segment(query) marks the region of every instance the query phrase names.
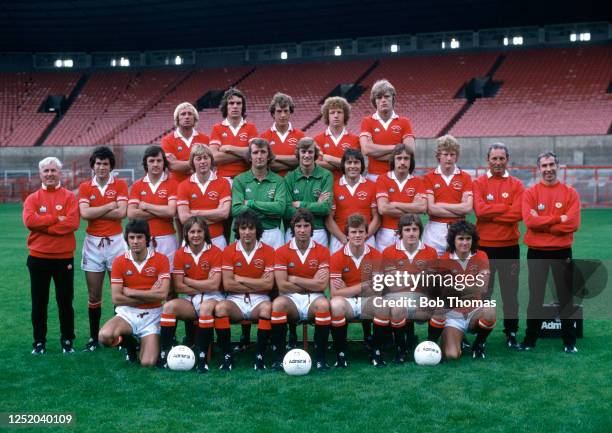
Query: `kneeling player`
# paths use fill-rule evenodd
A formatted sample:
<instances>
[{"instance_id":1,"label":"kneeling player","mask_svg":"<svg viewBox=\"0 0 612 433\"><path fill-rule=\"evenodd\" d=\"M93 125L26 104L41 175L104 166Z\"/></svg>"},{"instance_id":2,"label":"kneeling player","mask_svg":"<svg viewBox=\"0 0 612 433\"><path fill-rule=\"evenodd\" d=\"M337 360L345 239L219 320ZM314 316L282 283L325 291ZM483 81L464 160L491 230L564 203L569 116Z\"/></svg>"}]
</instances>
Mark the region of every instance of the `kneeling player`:
<instances>
[{"instance_id":1,"label":"kneeling player","mask_svg":"<svg viewBox=\"0 0 612 433\"><path fill-rule=\"evenodd\" d=\"M448 250L440 259L440 268L443 273L452 275L456 282L447 294L446 302L449 310L446 314L446 320L444 330L442 334L442 351L445 359L458 359L461 355L462 340L467 330L477 335L472 347L472 358L485 358L485 341L496 324L496 313L495 308L488 306L483 306L482 294L486 292L490 273L489 262L485 252L478 250L479 237L474 224L464 221L458 221L449 227L447 239L448 245ZM468 283L468 275L472 281Z\"/></svg>"},{"instance_id":2,"label":"kneeling player","mask_svg":"<svg viewBox=\"0 0 612 433\"><path fill-rule=\"evenodd\" d=\"M162 308L160 303L167 298L170 285L169 264L166 256L149 249L150 237L149 227L145 220L136 219L129 222L125 229L125 240L128 246L128 251L114 260L111 273L111 282L112 300L116 306L116 316L105 323L99 333L99 341L107 346L116 346L120 344L127 349L127 361L132 363L136 361L136 342L133 336L140 338L140 361L142 366L154 366L159 355L159 325Z\"/></svg>"},{"instance_id":3,"label":"kneeling player","mask_svg":"<svg viewBox=\"0 0 612 433\"><path fill-rule=\"evenodd\" d=\"M405 214L399 219L397 232L399 239L395 244L388 247L383 251L383 259L386 265L385 272L408 274L415 277L415 279L424 277L435 265L437 260L437 253L435 249L423 243L421 239L423 232L423 225L419 216L415 214ZM414 286L414 279L409 285L398 287L390 286L385 296L386 300L396 302L389 307L390 322L394 337L396 349L395 363L404 364L408 348L415 348L417 341L414 326L414 321L425 321L430 318L431 312L421 306L421 299L427 296L426 284L421 280ZM378 320L379 326L385 322Z\"/></svg>"},{"instance_id":4,"label":"kneeling player","mask_svg":"<svg viewBox=\"0 0 612 433\"><path fill-rule=\"evenodd\" d=\"M270 300L269 293L273 286L274 250L269 246L260 241L263 233L263 227L255 211L247 210L234 219L234 234L238 240L224 249L222 270L223 276L223 285L227 295L226 299L215 306L215 326L218 337L218 341L224 354L224 358L219 370L231 371L233 367L233 358L231 344L231 332L230 323L238 323L244 320L258 321L258 327L256 351L254 370L265 370L264 357L270 335L271 327L270 321L272 304Z\"/></svg>"},{"instance_id":5,"label":"kneeling player","mask_svg":"<svg viewBox=\"0 0 612 433\"><path fill-rule=\"evenodd\" d=\"M337 358L335 367L347 368L347 321L364 317L372 318L375 312L372 285L372 273L379 267L381 255L376 249L366 244L368 224L366 218L360 214L351 214L347 219L344 230L348 243L330 257L330 281L332 325L331 331Z\"/></svg>"},{"instance_id":6,"label":"kneeling player","mask_svg":"<svg viewBox=\"0 0 612 433\"><path fill-rule=\"evenodd\" d=\"M177 294L187 295L187 297L170 300L164 304L161 320L161 347L159 367L167 368L166 359L175 337L177 319L183 320L190 323L198 319L198 330L196 334L196 347L198 358L196 369L198 373L204 373L208 371L206 355L212 338L212 331L214 324L213 312L216 304L225 298L220 291L221 279L221 267L222 253L220 249L212 244L210 233L207 225L203 218L198 216L191 216L185 222L183 228L183 235L186 245L177 250L174 260L174 268L172 272L174 289Z\"/></svg>"},{"instance_id":7,"label":"kneeling player","mask_svg":"<svg viewBox=\"0 0 612 433\"><path fill-rule=\"evenodd\" d=\"M329 261L330 257L328 249L312 240L314 225L314 217L308 209L299 208L292 217L290 227L294 238L276 251L274 271L276 284L279 289L280 296L273 301L271 323L272 321L272 339L275 351L275 359L272 368L276 370L282 370L282 359L286 342L287 321L295 322L315 319L315 332L314 336L315 348L316 368L321 371L330 369L325 359L331 321L330 305L328 300L323 293L329 282Z\"/></svg>"}]
</instances>

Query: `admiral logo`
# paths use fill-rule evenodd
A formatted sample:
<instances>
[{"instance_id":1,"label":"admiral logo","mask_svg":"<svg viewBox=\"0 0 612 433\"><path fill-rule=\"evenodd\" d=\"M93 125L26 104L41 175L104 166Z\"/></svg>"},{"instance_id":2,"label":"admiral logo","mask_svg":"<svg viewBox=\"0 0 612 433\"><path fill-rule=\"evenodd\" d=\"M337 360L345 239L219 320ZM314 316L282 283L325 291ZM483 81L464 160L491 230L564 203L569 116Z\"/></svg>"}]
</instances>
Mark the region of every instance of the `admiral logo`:
<instances>
[{"instance_id":1,"label":"admiral logo","mask_svg":"<svg viewBox=\"0 0 612 433\"><path fill-rule=\"evenodd\" d=\"M209 191L207 194L210 199L214 201L218 200L219 198L219 193L216 191Z\"/></svg>"},{"instance_id":2,"label":"admiral logo","mask_svg":"<svg viewBox=\"0 0 612 433\"><path fill-rule=\"evenodd\" d=\"M158 196L161 198L166 198L167 196L167 190L163 189L164 190L159 190L158 192Z\"/></svg>"},{"instance_id":3,"label":"admiral logo","mask_svg":"<svg viewBox=\"0 0 612 433\"><path fill-rule=\"evenodd\" d=\"M363 201L366 200L368 195L367 192L362 191L357 193L357 197L358 199Z\"/></svg>"},{"instance_id":4,"label":"admiral logo","mask_svg":"<svg viewBox=\"0 0 612 433\"><path fill-rule=\"evenodd\" d=\"M294 262L290 262L288 265L289 269L290 268L296 267L295 266Z\"/></svg>"},{"instance_id":5,"label":"admiral logo","mask_svg":"<svg viewBox=\"0 0 612 433\"><path fill-rule=\"evenodd\" d=\"M144 274L149 277L151 277L155 276L156 270L156 268L154 267L148 267L144 269Z\"/></svg>"},{"instance_id":6,"label":"admiral logo","mask_svg":"<svg viewBox=\"0 0 612 433\"><path fill-rule=\"evenodd\" d=\"M400 134L401 132L401 126L397 125L395 125L391 127L392 132L396 134Z\"/></svg>"},{"instance_id":7,"label":"admiral logo","mask_svg":"<svg viewBox=\"0 0 612 433\"><path fill-rule=\"evenodd\" d=\"M264 260L262 259L255 259L253 262L254 266L259 269L263 269L264 267Z\"/></svg>"},{"instance_id":8,"label":"admiral logo","mask_svg":"<svg viewBox=\"0 0 612 433\"><path fill-rule=\"evenodd\" d=\"M452 184L453 189L457 190L461 190L462 189L463 183L460 181L453 181Z\"/></svg>"},{"instance_id":9,"label":"admiral logo","mask_svg":"<svg viewBox=\"0 0 612 433\"><path fill-rule=\"evenodd\" d=\"M269 199L273 199L275 196L275 189L272 189L267 192L267 196Z\"/></svg>"},{"instance_id":10,"label":"admiral logo","mask_svg":"<svg viewBox=\"0 0 612 433\"><path fill-rule=\"evenodd\" d=\"M96 196L95 195L91 195L89 199L91 200L95 200L96 198Z\"/></svg>"},{"instance_id":11,"label":"admiral logo","mask_svg":"<svg viewBox=\"0 0 612 433\"><path fill-rule=\"evenodd\" d=\"M389 189L389 193L394 193L395 191L396 190L392 187L390 188Z\"/></svg>"},{"instance_id":12,"label":"admiral logo","mask_svg":"<svg viewBox=\"0 0 612 433\"><path fill-rule=\"evenodd\" d=\"M435 183L437 184L434 184L434 189L438 189L440 188L440 184L439 183Z\"/></svg>"},{"instance_id":13,"label":"admiral logo","mask_svg":"<svg viewBox=\"0 0 612 433\"><path fill-rule=\"evenodd\" d=\"M374 131L375 133L379 133L380 131L380 129L379 128L375 128Z\"/></svg>"},{"instance_id":14,"label":"admiral logo","mask_svg":"<svg viewBox=\"0 0 612 433\"><path fill-rule=\"evenodd\" d=\"M561 323L562 322L554 320L556 321L543 321L541 327L542 330L561 330Z\"/></svg>"},{"instance_id":15,"label":"admiral logo","mask_svg":"<svg viewBox=\"0 0 612 433\"><path fill-rule=\"evenodd\" d=\"M240 262L236 262L235 267L242 267L242 263Z\"/></svg>"},{"instance_id":16,"label":"admiral logo","mask_svg":"<svg viewBox=\"0 0 612 433\"><path fill-rule=\"evenodd\" d=\"M253 192L252 191L248 186L245 190L246 194L247 193Z\"/></svg>"},{"instance_id":17,"label":"admiral logo","mask_svg":"<svg viewBox=\"0 0 612 433\"><path fill-rule=\"evenodd\" d=\"M113 190L107 190L105 194L106 197L111 198L115 198L117 193Z\"/></svg>"},{"instance_id":18,"label":"admiral logo","mask_svg":"<svg viewBox=\"0 0 612 433\"><path fill-rule=\"evenodd\" d=\"M243 133L239 134L239 137L240 141L247 141L248 139L248 135L246 133Z\"/></svg>"},{"instance_id":19,"label":"admiral logo","mask_svg":"<svg viewBox=\"0 0 612 433\"><path fill-rule=\"evenodd\" d=\"M126 276L130 276L134 274L131 272L133 271L129 270L126 272Z\"/></svg>"},{"instance_id":20,"label":"admiral logo","mask_svg":"<svg viewBox=\"0 0 612 433\"><path fill-rule=\"evenodd\" d=\"M57 211L61 211L63 208L61 204L59 204L55 206L55 208Z\"/></svg>"},{"instance_id":21,"label":"admiral logo","mask_svg":"<svg viewBox=\"0 0 612 433\"><path fill-rule=\"evenodd\" d=\"M339 201L340 199L340 201L345 199L346 198L342 195L341 194L338 198Z\"/></svg>"},{"instance_id":22,"label":"admiral logo","mask_svg":"<svg viewBox=\"0 0 612 433\"><path fill-rule=\"evenodd\" d=\"M179 152L183 150L183 147L182 146L178 146L177 149Z\"/></svg>"},{"instance_id":23,"label":"admiral logo","mask_svg":"<svg viewBox=\"0 0 612 433\"><path fill-rule=\"evenodd\" d=\"M272 146L276 144L274 140L271 140L270 143L271 147Z\"/></svg>"},{"instance_id":24,"label":"admiral logo","mask_svg":"<svg viewBox=\"0 0 612 433\"><path fill-rule=\"evenodd\" d=\"M411 197L415 195L416 193L415 189L411 187L406 190L406 194Z\"/></svg>"},{"instance_id":25,"label":"admiral logo","mask_svg":"<svg viewBox=\"0 0 612 433\"><path fill-rule=\"evenodd\" d=\"M295 194L299 194L300 190L299 192L299 189L295 188L297 189L294 189L293 193Z\"/></svg>"},{"instance_id":26,"label":"admiral logo","mask_svg":"<svg viewBox=\"0 0 612 433\"><path fill-rule=\"evenodd\" d=\"M229 135L225 132L223 132L222 135L223 138L225 138Z\"/></svg>"},{"instance_id":27,"label":"admiral logo","mask_svg":"<svg viewBox=\"0 0 612 433\"><path fill-rule=\"evenodd\" d=\"M556 202L555 205L556 208L560 209L562 207L562 203L560 202Z\"/></svg>"},{"instance_id":28,"label":"admiral logo","mask_svg":"<svg viewBox=\"0 0 612 433\"><path fill-rule=\"evenodd\" d=\"M404 261L403 260L399 260L398 264L399 266L403 266L404 265Z\"/></svg>"},{"instance_id":29,"label":"admiral logo","mask_svg":"<svg viewBox=\"0 0 612 433\"><path fill-rule=\"evenodd\" d=\"M504 198L505 199L509 197L509 194L507 192L503 192L501 195L503 199Z\"/></svg>"},{"instance_id":30,"label":"admiral logo","mask_svg":"<svg viewBox=\"0 0 612 433\"><path fill-rule=\"evenodd\" d=\"M540 203L537 208L538 208L539 211L543 211L545 209L545 205L542 203Z\"/></svg>"},{"instance_id":31,"label":"admiral logo","mask_svg":"<svg viewBox=\"0 0 612 433\"><path fill-rule=\"evenodd\" d=\"M191 196L192 200L195 200L197 197L198 196L194 193L193 192Z\"/></svg>"},{"instance_id":32,"label":"admiral logo","mask_svg":"<svg viewBox=\"0 0 612 433\"><path fill-rule=\"evenodd\" d=\"M345 267L344 269L343 267L343 273L346 273L350 271L349 267Z\"/></svg>"},{"instance_id":33,"label":"admiral logo","mask_svg":"<svg viewBox=\"0 0 612 433\"><path fill-rule=\"evenodd\" d=\"M190 264L185 264L185 269L188 270L192 267L191 266Z\"/></svg>"},{"instance_id":34,"label":"admiral logo","mask_svg":"<svg viewBox=\"0 0 612 433\"><path fill-rule=\"evenodd\" d=\"M494 196L492 194L488 194L486 197L486 200L490 201L494 200Z\"/></svg>"},{"instance_id":35,"label":"admiral logo","mask_svg":"<svg viewBox=\"0 0 612 433\"><path fill-rule=\"evenodd\" d=\"M141 196L145 196L146 195L146 191L141 191L140 194Z\"/></svg>"},{"instance_id":36,"label":"admiral logo","mask_svg":"<svg viewBox=\"0 0 612 433\"><path fill-rule=\"evenodd\" d=\"M329 143L325 143L324 146L324 148L329 148L330 146L330 144Z\"/></svg>"}]
</instances>

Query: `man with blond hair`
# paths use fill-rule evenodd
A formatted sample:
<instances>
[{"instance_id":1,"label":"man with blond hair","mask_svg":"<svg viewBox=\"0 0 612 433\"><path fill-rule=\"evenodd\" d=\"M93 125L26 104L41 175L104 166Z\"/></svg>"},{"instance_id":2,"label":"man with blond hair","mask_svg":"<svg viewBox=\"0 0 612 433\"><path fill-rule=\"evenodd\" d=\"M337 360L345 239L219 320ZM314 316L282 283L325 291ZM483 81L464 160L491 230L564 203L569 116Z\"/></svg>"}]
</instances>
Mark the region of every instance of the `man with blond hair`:
<instances>
[{"instance_id":1,"label":"man with blond hair","mask_svg":"<svg viewBox=\"0 0 612 433\"><path fill-rule=\"evenodd\" d=\"M368 176L372 181L376 181L377 177L386 172L391 154L395 146L400 143L404 143L415 150L415 140L411 124L408 118L401 117L395 113L396 90L387 79L379 80L372 86L370 100L376 111L373 115L365 117L362 121L361 125L360 142L362 153L368 157Z\"/></svg>"},{"instance_id":2,"label":"man with blond hair","mask_svg":"<svg viewBox=\"0 0 612 433\"><path fill-rule=\"evenodd\" d=\"M161 145L166 155L171 173L171 178L179 183L188 178L192 172L189 163L189 157L192 144L209 144L209 137L197 131L195 128L199 119L199 114L195 107L189 102L183 102L176 107L173 115L175 130L162 138Z\"/></svg>"}]
</instances>

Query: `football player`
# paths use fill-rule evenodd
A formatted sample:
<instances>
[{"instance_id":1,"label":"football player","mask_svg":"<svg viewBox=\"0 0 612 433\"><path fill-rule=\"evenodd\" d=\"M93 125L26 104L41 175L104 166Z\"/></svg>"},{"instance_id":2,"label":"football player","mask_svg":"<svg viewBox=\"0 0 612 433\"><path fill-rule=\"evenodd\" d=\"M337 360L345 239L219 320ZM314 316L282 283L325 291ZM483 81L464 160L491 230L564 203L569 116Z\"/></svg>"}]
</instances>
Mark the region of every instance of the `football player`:
<instances>
[{"instance_id":1,"label":"football player","mask_svg":"<svg viewBox=\"0 0 612 433\"><path fill-rule=\"evenodd\" d=\"M125 229L125 240L128 246L128 251L113 260L111 275L112 300L116 306L116 315L104 324L99 333L99 341L105 345L113 347L119 345L127 349L127 362L134 363L137 359L135 336L140 339L140 364L147 367L155 365L160 351L159 338L159 327L162 308L160 303L167 298L170 285L169 263L167 257L149 248L150 236L148 224L145 220L136 220L129 221Z\"/></svg>"},{"instance_id":2,"label":"football player","mask_svg":"<svg viewBox=\"0 0 612 433\"><path fill-rule=\"evenodd\" d=\"M122 230L121 221L126 217L128 202L128 188L126 182L111 175L115 165L115 156L111 149L105 146L101 146L94 149L89 160L93 175L92 179L84 182L79 187L79 209L81 217L87 221L86 234L83 245L81 266L85 273L88 290L88 311L90 330L90 336L84 351L95 351L99 346L97 338L101 320L103 284L106 272L110 272L114 259L125 252L126 246L122 236Z\"/></svg>"},{"instance_id":3,"label":"football player","mask_svg":"<svg viewBox=\"0 0 612 433\"><path fill-rule=\"evenodd\" d=\"M454 285L446 291L446 305L447 309L444 329L442 333L442 353L446 360L457 359L462 355L462 341L466 332L476 333L476 337L472 346L472 358L477 359L485 359L485 343L488 336L495 326L496 322L496 309L490 306L475 307L478 301L482 301L488 287L488 282L490 275L490 269L487 254L478 249L479 243L479 237L475 225L466 221L459 221L454 223L449 227L447 239L448 245L448 251L440 258L439 267L441 273L452 275L455 280ZM473 276L471 283L466 277L459 281L458 277L467 275Z\"/></svg>"},{"instance_id":4,"label":"football player","mask_svg":"<svg viewBox=\"0 0 612 433\"><path fill-rule=\"evenodd\" d=\"M420 214L425 212L427 208L427 203L422 179L412 174L415 168L415 158L413 150L404 143L400 143L391 151L389 163L390 171L378 177L376 181L377 201L378 212L382 215L382 224L376 235L376 246L381 252L398 241L397 230L399 218L406 213Z\"/></svg>"},{"instance_id":5,"label":"football player","mask_svg":"<svg viewBox=\"0 0 612 433\"><path fill-rule=\"evenodd\" d=\"M281 360L283 359L288 321L295 323L306 320L315 322L315 363L317 370L324 371L329 369L325 358L331 321L330 305L328 300L323 293L329 282L329 250L312 239L314 228L314 217L309 210L300 208L293 214L290 227L293 235L293 239L276 251L274 271L275 279L280 295L273 301L271 323L272 321L272 337L275 353L275 360L272 366L273 370L282 370Z\"/></svg>"},{"instance_id":6,"label":"football player","mask_svg":"<svg viewBox=\"0 0 612 433\"><path fill-rule=\"evenodd\" d=\"M136 181L132 186L128 203L127 216L131 219L144 219L148 221L152 237L151 241L153 248L167 256L171 264L178 245L173 220L176 215L177 192L178 184L167 175L168 162L161 147L154 145L147 148L144 153L143 159L144 177Z\"/></svg>"},{"instance_id":7,"label":"football player","mask_svg":"<svg viewBox=\"0 0 612 433\"><path fill-rule=\"evenodd\" d=\"M389 81L384 79L376 81L371 89L370 100L376 111L373 115L364 117L361 124L360 142L361 150L368 158L368 176L372 181L376 181L377 177L385 173L393 149L398 143L403 143L410 147L414 153L415 147L415 139L409 119L397 115L394 110L396 99L396 91Z\"/></svg>"},{"instance_id":8,"label":"football player","mask_svg":"<svg viewBox=\"0 0 612 433\"><path fill-rule=\"evenodd\" d=\"M457 140L448 134L437 139L437 147L435 156L439 163L438 167L425 175L424 179L427 201L427 211L430 219L425 228L423 235L423 242L435 248L440 256L447 250L447 236L448 226L457 221L464 220L467 214L471 212L473 207L472 186L471 176L456 166L460 151L460 146Z\"/></svg>"},{"instance_id":9,"label":"football player","mask_svg":"<svg viewBox=\"0 0 612 433\"><path fill-rule=\"evenodd\" d=\"M204 373L208 371L207 352L212 339L212 331L214 324L213 312L216 304L225 298L221 290L221 270L222 252L219 248L212 244L208 226L202 217L192 216L187 219L184 224L184 233L185 245L178 250L174 258L174 268L172 272L172 283L175 293L187 296L186 297L173 299L164 304L161 319L161 349L158 364L159 368L167 368L167 357L175 337L177 319L189 322L198 321L198 329L196 333L197 373Z\"/></svg>"},{"instance_id":10,"label":"football player","mask_svg":"<svg viewBox=\"0 0 612 433\"><path fill-rule=\"evenodd\" d=\"M347 339L348 321L365 317L373 317L375 313L374 300L374 292L372 286L372 274L378 270L380 266L381 255L377 250L366 243L368 224L366 218L357 212L346 219L344 230L349 243L332 255L330 261L331 331L337 358L335 366L341 368L347 368Z\"/></svg>"},{"instance_id":11,"label":"football player","mask_svg":"<svg viewBox=\"0 0 612 433\"><path fill-rule=\"evenodd\" d=\"M237 241L226 248L223 254L223 285L227 295L227 299L217 304L215 308L215 326L218 337L218 341L225 356L219 369L226 371L231 371L233 367L233 356L230 344L231 338L231 332L230 323L237 323L245 320L258 322L257 342L254 369L257 371L265 369L264 358L270 335L271 327L271 304L269 293L274 283L274 252L273 248L262 242L263 227L256 213L251 210L247 210L236 217L234 221L234 231Z\"/></svg>"},{"instance_id":12,"label":"football player","mask_svg":"<svg viewBox=\"0 0 612 433\"><path fill-rule=\"evenodd\" d=\"M269 110L274 122L271 128L263 133L261 137L269 142L275 157L270 168L281 176L285 176L287 172L296 168L298 163L295 153L295 147L297 143L305 134L299 129L294 129L290 121L291 117L295 110L295 105L291 96L279 92L274 95L270 104Z\"/></svg>"}]
</instances>

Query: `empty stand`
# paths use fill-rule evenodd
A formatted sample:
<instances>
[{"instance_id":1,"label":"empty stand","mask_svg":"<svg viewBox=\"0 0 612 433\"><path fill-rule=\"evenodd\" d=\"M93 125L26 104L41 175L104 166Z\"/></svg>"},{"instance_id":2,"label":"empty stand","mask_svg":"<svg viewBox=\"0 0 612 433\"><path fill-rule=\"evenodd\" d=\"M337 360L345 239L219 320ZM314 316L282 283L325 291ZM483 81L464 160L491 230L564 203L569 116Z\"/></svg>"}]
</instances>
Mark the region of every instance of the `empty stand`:
<instances>
[{"instance_id":1,"label":"empty stand","mask_svg":"<svg viewBox=\"0 0 612 433\"><path fill-rule=\"evenodd\" d=\"M495 75L495 80L504 82L495 98L477 99L473 105L453 127L451 133L457 136L518 136L607 134L612 118L612 95L607 92L612 70L612 49L608 46L558 49L547 49L509 52L504 62Z\"/></svg>"},{"instance_id":2,"label":"empty stand","mask_svg":"<svg viewBox=\"0 0 612 433\"><path fill-rule=\"evenodd\" d=\"M52 121L56 115L52 113L42 113L36 112L49 95L61 95L68 96L80 77L80 73L64 72L29 72L27 73L0 73L0 145L7 146L32 146Z\"/></svg>"}]
</instances>

